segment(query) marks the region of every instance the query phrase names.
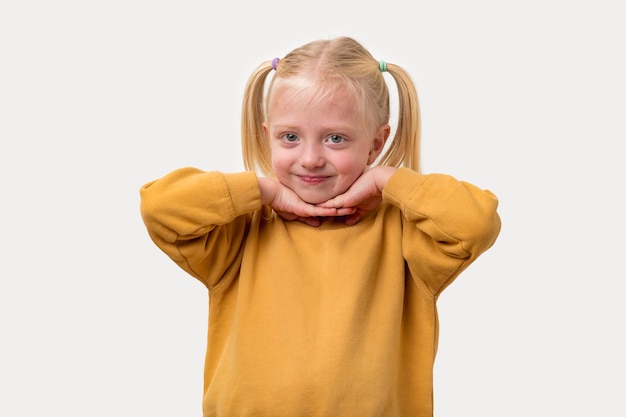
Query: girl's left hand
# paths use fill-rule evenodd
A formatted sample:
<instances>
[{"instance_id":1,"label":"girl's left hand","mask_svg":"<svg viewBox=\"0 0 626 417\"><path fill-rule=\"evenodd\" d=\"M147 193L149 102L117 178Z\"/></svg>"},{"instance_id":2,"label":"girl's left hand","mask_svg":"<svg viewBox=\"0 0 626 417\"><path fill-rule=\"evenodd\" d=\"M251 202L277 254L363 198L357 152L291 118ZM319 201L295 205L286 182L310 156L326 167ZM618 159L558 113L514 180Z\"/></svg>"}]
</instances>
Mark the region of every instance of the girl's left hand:
<instances>
[{"instance_id":1,"label":"girl's left hand","mask_svg":"<svg viewBox=\"0 0 626 417\"><path fill-rule=\"evenodd\" d=\"M316 206L320 207L342 209L355 209L354 213L346 216L345 221L347 225L354 225L361 219L364 214L375 209L379 205L382 200L382 191L388 180L398 168L386 166L378 166L367 170L358 178L346 192Z\"/></svg>"}]
</instances>

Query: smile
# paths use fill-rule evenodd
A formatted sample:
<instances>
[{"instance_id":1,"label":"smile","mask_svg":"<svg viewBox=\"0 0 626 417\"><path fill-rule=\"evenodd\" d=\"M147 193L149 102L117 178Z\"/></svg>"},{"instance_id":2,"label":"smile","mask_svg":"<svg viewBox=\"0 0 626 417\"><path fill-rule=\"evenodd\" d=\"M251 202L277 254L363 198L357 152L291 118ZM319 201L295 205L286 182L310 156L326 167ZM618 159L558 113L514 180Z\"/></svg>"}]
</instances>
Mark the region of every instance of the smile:
<instances>
[{"instance_id":1,"label":"smile","mask_svg":"<svg viewBox=\"0 0 626 417\"><path fill-rule=\"evenodd\" d=\"M316 185L314 184L319 184L323 182L329 178L330 177L324 176L298 176L301 181L307 184Z\"/></svg>"}]
</instances>

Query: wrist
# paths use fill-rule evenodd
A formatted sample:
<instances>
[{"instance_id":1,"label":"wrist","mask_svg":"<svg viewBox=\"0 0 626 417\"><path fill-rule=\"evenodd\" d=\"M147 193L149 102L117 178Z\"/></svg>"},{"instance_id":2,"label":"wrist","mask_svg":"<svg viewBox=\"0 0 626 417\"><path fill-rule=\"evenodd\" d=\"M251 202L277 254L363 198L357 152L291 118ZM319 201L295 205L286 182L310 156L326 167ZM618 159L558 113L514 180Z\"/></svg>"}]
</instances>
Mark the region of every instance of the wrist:
<instances>
[{"instance_id":1,"label":"wrist","mask_svg":"<svg viewBox=\"0 0 626 417\"><path fill-rule=\"evenodd\" d=\"M381 194L388 181L391 177L397 170L397 168L390 166L377 166L376 169L377 170L375 178L376 186Z\"/></svg>"},{"instance_id":2,"label":"wrist","mask_svg":"<svg viewBox=\"0 0 626 417\"><path fill-rule=\"evenodd\" d=\"M260 191L260 197L262 205L269 205L273 201L276 194L276 186L277 182L272 179L263 177L259 177L258 180Z\"/></svg>"}]
</instances>

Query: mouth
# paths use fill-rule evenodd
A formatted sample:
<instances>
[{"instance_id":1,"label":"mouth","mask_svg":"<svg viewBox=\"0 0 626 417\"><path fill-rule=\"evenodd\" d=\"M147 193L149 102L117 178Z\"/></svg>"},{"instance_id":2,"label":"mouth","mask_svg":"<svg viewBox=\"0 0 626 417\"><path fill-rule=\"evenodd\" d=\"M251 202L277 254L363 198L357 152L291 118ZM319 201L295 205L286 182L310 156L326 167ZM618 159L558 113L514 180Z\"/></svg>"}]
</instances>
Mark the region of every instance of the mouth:
<instances>
[{"instance_id":1,"label":"mouth","mask_svg":"<svg viewBox=\"0 0 626 417\"><path fill-rule=\"evenodd\" d=\"M299 175L298 178L303 182L307 184L312 185L320 184L327 180L330 177L326 176L317 176Z\"/></svg>"}]
</instances>

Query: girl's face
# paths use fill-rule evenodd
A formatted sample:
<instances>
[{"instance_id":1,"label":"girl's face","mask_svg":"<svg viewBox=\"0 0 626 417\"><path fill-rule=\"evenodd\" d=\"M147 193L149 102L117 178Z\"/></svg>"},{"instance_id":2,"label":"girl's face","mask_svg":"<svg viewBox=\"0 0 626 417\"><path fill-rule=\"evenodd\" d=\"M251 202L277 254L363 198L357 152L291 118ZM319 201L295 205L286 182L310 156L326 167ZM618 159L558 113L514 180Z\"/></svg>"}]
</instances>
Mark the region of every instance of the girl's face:
<instances>
[{"instance_id":1,"label":"girl's face","mask_svg":"<svg viewBox=\"0 0 626 417\"><path fill-rule=\"evenodd\" d=\"M280 182L295 192L303 200L312 204L322 203L346 191L382 151L390 129L388 124L376 129L366 126L356 104L354 97L344 88L337 89L320 99L312 100L302 97L302 89L282 83L274 86L268 109L268 120L263 126L270 145L273 172Z\"/></svg>"}]
</instances>

